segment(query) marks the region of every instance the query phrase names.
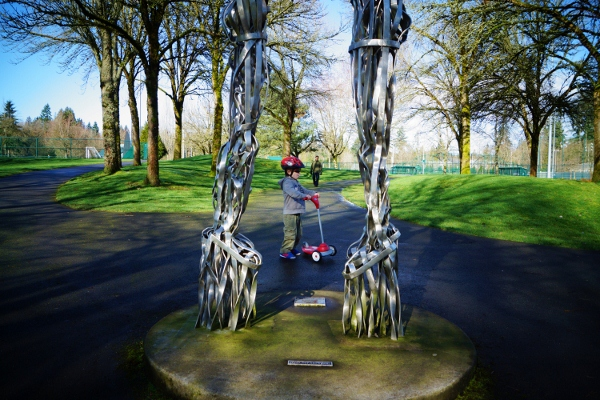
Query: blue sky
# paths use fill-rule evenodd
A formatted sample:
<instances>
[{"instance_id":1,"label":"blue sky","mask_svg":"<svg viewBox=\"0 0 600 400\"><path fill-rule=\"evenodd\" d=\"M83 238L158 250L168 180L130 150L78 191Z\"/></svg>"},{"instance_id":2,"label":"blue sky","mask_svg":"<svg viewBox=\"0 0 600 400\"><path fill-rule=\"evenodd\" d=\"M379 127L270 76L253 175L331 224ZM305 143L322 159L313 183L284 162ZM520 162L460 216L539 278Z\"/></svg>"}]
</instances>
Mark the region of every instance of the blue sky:
<instances>
[{"instance_id":1,"label":"blue sky","mask_svg":"<svg viewBox=\"0 0 600 400\"><path fill-rule=\"evenodd\" d=\"M9 100L13 102L17 111L17 118L22 122L28 117L34 118L40 115L41 111L45 104L49 104L53 115L65 107L70 107L75 113L76 117L91 125L96 121L101 128L102 121L100 91L97 72L92 72L86 85L83 79L83 70L72 73L62 72L57 62L47 64L47 56L43 54L31 56L23 61L17 63L24 55L7 47L6 43L0 42L0 101L3 107L5 102ZM344 9L349 10L350 6L343 0L322 0L330 13L329 18L330 24L338 26L340 19L339 10ZM130 125L129 111L126 106L127 100L124 92L121 97L121 125ZM159 106L159 112L163 114L172 112L167 99L161 99ZM336 46L335 52L344 51L349 46L349 34L348 43ZM142 100L145 108L145 95ZM146 117L144 108L142 117Z\"/></svg>"},{"instance_id":2,"label":"blue sky","mask_svg":"<svg viewBox=\"0 0 600 400\"><path fill-rule=\"evenodd\" d=\"M28 117L34 118L40 115L41 111L45 104L49 104L53 115L63 108L68 107L73 109L77 118L81 118L86 123L96 122L101 126L101 113L100 92L97 74L90 77L88 84L84 85L82 72L77 72L72 75L66 73L60 73L60 68L56 63L46 64L45 55L35 55L17 64L14 63L23 57L19 52L9 52L5 44L0 42L0 99L3 108L5 102L9 100L13 102L17 111L17 116L20 121L24 121Z\"/></svg>"}]
</instances>

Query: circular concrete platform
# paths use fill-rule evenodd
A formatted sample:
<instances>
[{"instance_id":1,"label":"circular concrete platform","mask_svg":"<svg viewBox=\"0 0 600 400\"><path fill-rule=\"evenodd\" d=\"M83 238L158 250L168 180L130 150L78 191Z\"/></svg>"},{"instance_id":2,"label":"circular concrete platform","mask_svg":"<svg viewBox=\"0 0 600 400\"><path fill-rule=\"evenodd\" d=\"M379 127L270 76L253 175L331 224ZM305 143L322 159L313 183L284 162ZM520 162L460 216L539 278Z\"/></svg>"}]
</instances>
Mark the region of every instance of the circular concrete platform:
<instances>
[{"instance_id":1,"label":"circular concrete platform","mask_svg":"<svg viewBox=\"0 0 600 400\"><path fill-rule=\"evenodd\" d=\"M174 394L186 399L209 398L248 399L367 399L453 399L465 388L472 374L476 359L475 349L469 338L457 327L448 321L427 311L408 305L403 306L403 320L405 324L405 336L396 341L386 338L361 338L343 334L341 321L343 298L342 292L313 291L261 294L257 300L258 314L251 328L233 332L228 330L212 331L194 328L198 307L193 307L170 314L157 323L148 333L144 343L145 353L155 377ZM294 298L325 297L326 307L294 307ZM331 361L334 367L288 366L288 360L311 361Z\"/></svg>"}]
</instances>

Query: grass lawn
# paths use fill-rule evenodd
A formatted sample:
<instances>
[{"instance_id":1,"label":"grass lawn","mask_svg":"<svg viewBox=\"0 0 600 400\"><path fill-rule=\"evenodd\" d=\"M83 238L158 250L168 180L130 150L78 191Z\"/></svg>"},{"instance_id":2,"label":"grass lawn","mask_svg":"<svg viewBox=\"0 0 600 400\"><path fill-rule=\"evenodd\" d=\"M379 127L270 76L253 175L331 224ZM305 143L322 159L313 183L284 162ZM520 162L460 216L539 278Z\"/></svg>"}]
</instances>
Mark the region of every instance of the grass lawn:
<instances>
[{"instance_id":1,"label":"grass lawn","mask_svg":"<svg viewBox=\"0 0 600 400\"><path fill-rule=\"evenodd\" d=\"M3 177L25 172L63 168L84 165L103 163L103 160L97 159L71 159L51 158L47 159L43 158L10 158L0 157L0 178Z\"/></svg>"},{"instance_id":2,"label":"grass lawn","mask_svg":"<svg viewBox=\"0 0 600 400\"><path fill-rule=\"evenodd\" d=\"M421 225L478 236L505 240L563 247L600 250L600 185L588 182L540 179L525 177L479 175L421 175L393 178L390 183L389 193L393 217ZM363 189L361 185L347 188L342 193L349 201L365 207Z\"/></svg>"},{"instance_id":3,"label":"grass lawn","mask_svg":"<svg viewBox=\"0 0 600 400\"><path fill-rule=\"evenodd\" d=\"M524 177L477 175L420 175L391 178L389 191L393 217L418 224L471 235L521 242L575 248L600 250L600 185L588 182L539 179ZM160 162L161 187L144 186L146 167L126 167L111 176L98 171L75 178L61 186L57 193L57 201L75 209L117 212L212 212L212 187L215 179L209 176L211 156L200 156L181 160ZM22 172L96 163L99 160L53 159L9 159L0 159L0 177ZM277 183L283 174L277 161L257 159L252 184L253 191L279 190ZM320 182L328 182L361 178L357 171L325 170ZM364 207L364 191L361 184L344 189L343 194L349 201ZM306 169L300 182L311 184Z\"/></svg>"},{"instance_id":4,"label":"grass lawn","mask_svg":"<svg viewBox=\"0 0 600 400\"><path fill-rule=\"evenodd\" d=\"M211 156L200 156L174 161L160 161L160 173L161 187L145 186L143 182L146 175L146 167L125 167L120 171L112 175L106 175L100 171L89 173L76 178L62 185L57 192L57 201L75 209L117 212L174 212L185 213L190 212L213 211L212 192L214 177L209 176ZM255 159L255 171L252 181L252 189L254 193L269 189L280 190L277 183L284 175L278 161ZM360 179L359 171L349 171L327 170L321 177L321 182L327 182L351 179ZM307 169L300 181L305 185L311 184Z\"/></svg>"}]
</instances>

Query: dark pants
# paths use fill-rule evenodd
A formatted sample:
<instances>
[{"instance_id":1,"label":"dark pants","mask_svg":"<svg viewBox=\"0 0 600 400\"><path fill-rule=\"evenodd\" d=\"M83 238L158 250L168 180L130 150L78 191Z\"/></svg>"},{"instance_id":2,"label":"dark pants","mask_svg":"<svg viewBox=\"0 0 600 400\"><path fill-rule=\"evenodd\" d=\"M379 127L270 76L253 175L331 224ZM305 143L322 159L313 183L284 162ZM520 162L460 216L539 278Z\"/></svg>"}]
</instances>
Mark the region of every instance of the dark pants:
<instances>
[{"instance_id":1,"label":"dark pants","mask_svg":"<svg viewBox=\"0 0 600 400\"><path fill-rule=\"evenodd\" d=\"M313 183L315 187L318 187L320 173L313 173L312 175Z\"/></svg>"}]
</instances>

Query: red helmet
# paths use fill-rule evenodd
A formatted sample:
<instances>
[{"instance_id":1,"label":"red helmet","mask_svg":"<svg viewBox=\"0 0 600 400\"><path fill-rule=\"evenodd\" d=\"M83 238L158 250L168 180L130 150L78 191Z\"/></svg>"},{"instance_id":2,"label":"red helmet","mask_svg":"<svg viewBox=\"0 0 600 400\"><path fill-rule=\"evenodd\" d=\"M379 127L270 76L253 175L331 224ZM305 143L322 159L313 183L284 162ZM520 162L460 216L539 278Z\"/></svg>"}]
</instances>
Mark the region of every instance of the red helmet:
<instances>
[{"instance_id":1,"label":"red helmet","mask_svg":"<svg viewBox=\"0 0 600 400\"><path fill-rule=\"evenodd\" d=\"M291 169L297 169L304 168L305 166L302 162L301 160L294 156L289 156L282 159L281 164L282 169L286 170Z\"/></svg>"}]
</instances>

